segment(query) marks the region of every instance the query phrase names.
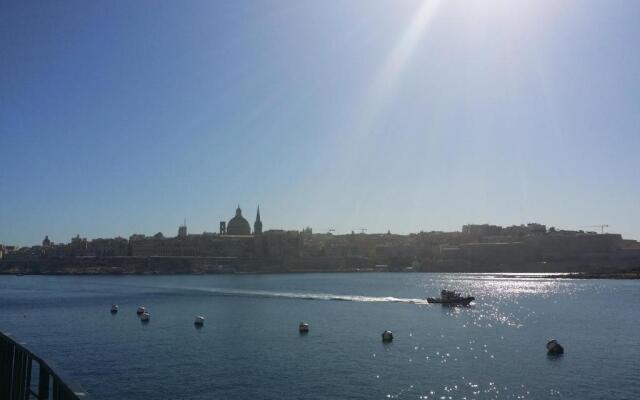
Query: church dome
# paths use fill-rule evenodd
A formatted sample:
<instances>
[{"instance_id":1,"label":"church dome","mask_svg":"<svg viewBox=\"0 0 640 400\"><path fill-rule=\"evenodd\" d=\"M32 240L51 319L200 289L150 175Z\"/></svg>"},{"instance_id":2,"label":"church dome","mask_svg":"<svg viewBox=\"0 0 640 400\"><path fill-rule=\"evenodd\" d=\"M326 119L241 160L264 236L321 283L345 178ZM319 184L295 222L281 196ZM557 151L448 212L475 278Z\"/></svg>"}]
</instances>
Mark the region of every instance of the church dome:
<instances>
[{"instance_id":1,"label":"church dome","mask_svg":"<svg viewBox=\"0 0 640 400\"><path fill-rule=\"evenodd\" d=\"M236 215L228 222L227 227L227 234L232 235L250 235L251 232L249 222L242 216L242 212L239 206L236 210Z\"/></svg>"}]
</instances>

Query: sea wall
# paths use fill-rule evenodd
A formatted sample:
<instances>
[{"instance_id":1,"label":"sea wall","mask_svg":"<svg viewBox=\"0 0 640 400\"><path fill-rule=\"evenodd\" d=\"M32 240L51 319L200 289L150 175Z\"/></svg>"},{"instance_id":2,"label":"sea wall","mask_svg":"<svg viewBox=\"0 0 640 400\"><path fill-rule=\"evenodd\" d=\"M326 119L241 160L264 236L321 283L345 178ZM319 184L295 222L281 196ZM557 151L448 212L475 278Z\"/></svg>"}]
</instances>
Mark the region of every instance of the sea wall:
<instances>
[{"instance_id":1,"label":"sea wall","mask_svg":"<svg viewBox=\"0 0 640 400\"><path fill-rule=\"evenodd\" d=\"M375 265L373 261L363 257L279 257L247 258L223 257L77 257L36 258L15 260L0 260L0 274L203 274L226 273L279 273L302 272L358 272L381 271L446 272L614 272L640 268L640 256L615 257L602 255L577 257L571 260L540 262L509 262L502 263L462 260L442 260L410 265L403 263L384 265Z\"/></svg>"}]
</instances>

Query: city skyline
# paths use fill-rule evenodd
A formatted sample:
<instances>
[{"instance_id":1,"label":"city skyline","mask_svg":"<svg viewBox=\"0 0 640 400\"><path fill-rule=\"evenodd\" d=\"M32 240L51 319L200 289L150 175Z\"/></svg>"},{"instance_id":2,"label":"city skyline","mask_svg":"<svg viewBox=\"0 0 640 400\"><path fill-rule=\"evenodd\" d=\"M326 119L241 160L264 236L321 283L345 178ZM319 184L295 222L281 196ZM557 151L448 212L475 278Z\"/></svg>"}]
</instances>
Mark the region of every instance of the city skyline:
<instances>
[{"instance_id":1,"label":"city skyline","mask_svg":"<svg viewBox=\"0 0 640 400\"><path fill-rule=\"evenodd\" d=\"M242 216L241 204L237 204L235 216L218 222L218 230L213 229L200 231L191 229L186 218L172 230L144 232L140 231L131 232L122 235L93 237L78 233L61 240L45 233L43 243L46 241L57 244L69 243L76 238L89 240L121 238L126 239L133 237L149 237L157 235L168 238L178 237L184 237L188 235L227 235L233 235L238 233L231 233L227 232L231 222L239 217L247 222L250 227L248 233L240 233L240 235L253 235L260 234L264 231L277 231L282 230L286 231L301 232L309 229L316 234L331 234L335 235L362 234L382 235L390 233L396 235L406 235L424 233L441 232L446 233L465 232L465 228L472 227L504 228L521 227L528 227L537 230L544 228L549 231L556 231L616 234L620 233L607 230L610 226L605 224L597 225L583 226L575 228L570 228L529 221L525 223L514 223L505 225L493 224L489 222L476 223L469 223L455 229L448 230L436 229L424 229L412 232L399 232L388 229L384 231L371 231L367 228L354 228L349 231L341 231L331 227L318 230L311 226L307 225L303 227L288 228L280 226L270 227L264 230L260 210L260 206L258 205L255 219L253 223ZM27 247L40 245L40 241L24 244L0 242L3 245L16 245ZM635 239L622 236L624 239Z\"/></svg>"},{"instance_id":2,"label":"city skyline","mask_svg":"<svg viewBox=\"0 0 640 400\"><path fill-rule=\"evenodd\" d=\"M640 160L636 154L640 144L640 57L634 38L640 37L640 4L629 2L515 2L497 1L351 1L334 8L307 1L281 5L226 3L157 4L143 1L129 4L74 3L29 5L15 1L0 6L2 60L0 126L3 150L0 160L0 244L30 245L41 241L45 234L63 241L79 233L88 238L126 236L132 233L173 232L185 217L192 232L213 231L237 204L261 204L265 228L329 230L407 233L423 230L453 231L468 223L518 224L537 221L568 229L602 224L630 239L640 239Z\"/></svg>"}]
</instances>

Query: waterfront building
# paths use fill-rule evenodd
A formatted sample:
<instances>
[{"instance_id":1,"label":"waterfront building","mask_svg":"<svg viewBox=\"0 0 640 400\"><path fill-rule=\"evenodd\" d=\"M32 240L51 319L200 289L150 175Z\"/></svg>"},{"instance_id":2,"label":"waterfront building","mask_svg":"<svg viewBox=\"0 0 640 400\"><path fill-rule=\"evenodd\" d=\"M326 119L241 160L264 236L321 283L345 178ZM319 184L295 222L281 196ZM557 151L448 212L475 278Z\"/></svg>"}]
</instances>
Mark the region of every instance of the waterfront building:
<instances>
[{"instance_id":1,"label":"waterfront building","mask_svg":"<svg viewBox=\"0 0 640 400\"><path fill-rule=\"evenodd\" d=\"M129 255L129 242L127 239L120 237L114 238L100 238L94 239L88 242L86 254L90 256L100 257L125 256Z\"/></svg>"},{"instance_id":2,"label":"waterfront building","mask_svg":"<svg viewBox=\"0 0 640 400\"><path fill-rule=\"evenodd\" d=\"M129 239L130 255L138 257L166 256L177 257L252 257L254 253L253 244L251 235L223 235L204 233L202 234L191 234L183 238L179 237L169 238L154 236L137 235Z\"/></svg>"},{"instance_id":3,"label":"waterfront building","mask_svg":"<svg viewBox=\"0 0 640 400\"><path fill-rule=\"evenodd\" d=\"M469 224L462 227L462 233L467 235L476 236L483 236L500 235L503 228L499 226L487 224Z\"/></svg>"},{"instance_id":4,"label":"waterfront building","mask_svg":"<svg viewBox=\"0 0 640 400\"><path fill-rule=\"evenodd\" d=\"M79 234L77 234L76 237L73 237L69 246L70 253L79 256L85 256L88 245L87 239L85 238L81 238Z\"/></svg>"}]
</instances>

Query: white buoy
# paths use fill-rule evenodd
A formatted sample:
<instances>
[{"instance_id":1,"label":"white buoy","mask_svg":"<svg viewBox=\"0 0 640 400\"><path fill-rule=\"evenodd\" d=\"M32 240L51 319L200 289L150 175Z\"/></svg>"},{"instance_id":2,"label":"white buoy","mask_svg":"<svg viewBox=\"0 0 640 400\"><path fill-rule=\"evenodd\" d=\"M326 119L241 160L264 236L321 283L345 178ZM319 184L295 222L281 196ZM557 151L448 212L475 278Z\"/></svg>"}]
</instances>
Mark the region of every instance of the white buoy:
<instances>
[{"instance_id":1,"label":"white buoy","mask_svg":"<svg viewBox=\"0 0 640 400\"><path fill-rule=\"evenodd\" d=\"M137 311L136 311L138 315L144 314L146 311L145 307L141 306L138 306Z\"/></svg>"},{"instance_id":2,"label":"white buoy","mask_svg":"<svg viewBox=\"0 0 640 400\"><path fill-rule=\"evenodd\" d=\"M148 312L144 312L140 317L141 321L146 322L148 322L150 319L150 314Z\"/></svg>"},{"instance_id":3,"label":"white buoy","mask_svg":"<svg viewBox=\"0 0 640 400\"><path fill-rule=\"evenodd\" d=\"M385 330L382 334L382 341L385 342L389 342L393 341L393 334L391 331L387 330Z\"/></svg>"},{"instance_id":4,"label":"white buoy","mask_svg":"<svg viewBox=\"0 0 640 400\"><path fill-rule=\"evenodd\" d=\"M202 326L204 323L205 318L202 316L196 316L194 323L197 326Z\"/></svg>"},{"instance_id":5,"label":"white buoy","mask_svg":"<svg viewBox=\"0 0 640 400\"><path fill-rule=\"evenodd\" d=\"M299 332L304 333L308 333L309 331L309 324L307 323L301 322L299 325Z\"/></svg>"},{"instance_id":6,"label":"white buoy","mask_svg":"<svg viewBox=\"0 0 640 400\"><path fill-rule=\"evenodd\" d=\"M119 308L117 304L113 304L111 307L111 308L110 312L113 313L117 313L119 309Z\"/></svg>"}]
</instances>

